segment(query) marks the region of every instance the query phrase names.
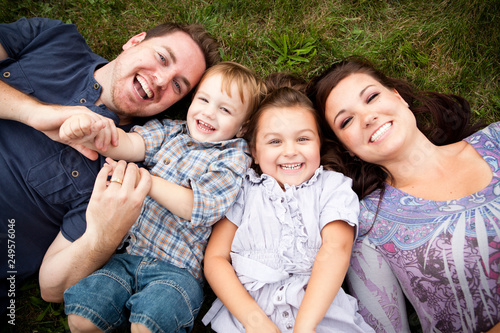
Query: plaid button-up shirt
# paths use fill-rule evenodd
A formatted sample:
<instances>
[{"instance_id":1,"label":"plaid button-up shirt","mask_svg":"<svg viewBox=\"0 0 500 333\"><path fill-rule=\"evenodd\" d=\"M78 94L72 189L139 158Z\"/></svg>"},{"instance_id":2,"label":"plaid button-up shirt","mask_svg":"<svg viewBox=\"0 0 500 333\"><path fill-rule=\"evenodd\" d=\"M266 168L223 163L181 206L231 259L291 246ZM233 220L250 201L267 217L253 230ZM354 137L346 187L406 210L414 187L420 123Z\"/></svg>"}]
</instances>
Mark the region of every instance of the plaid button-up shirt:
<instances>
[{"instance_id":1,"label":"plaid button-up shirt","mask_svg":"<svg viewBox=\"0 0 500 333\"><path fill-rule=\"evenodd\" d=\"M251 161L246 140L236 139L218 142L198 142L189 135L185 121L173 120L151 120L143 126L134 127L133 131L137 132L144 138L146 146L146 157L144 163L152 175L159 176L169 181L192 189L194 194L194 205L190 222L173 214L150 197L146 198L140 217L129 232L131 237L127 252L136 255L157 258L186 269L192 273L195 278L202 280L202 265L203 255L213 224L223 217L234 201L242 184L242 180Z\"/></svg>"}]
</instances>

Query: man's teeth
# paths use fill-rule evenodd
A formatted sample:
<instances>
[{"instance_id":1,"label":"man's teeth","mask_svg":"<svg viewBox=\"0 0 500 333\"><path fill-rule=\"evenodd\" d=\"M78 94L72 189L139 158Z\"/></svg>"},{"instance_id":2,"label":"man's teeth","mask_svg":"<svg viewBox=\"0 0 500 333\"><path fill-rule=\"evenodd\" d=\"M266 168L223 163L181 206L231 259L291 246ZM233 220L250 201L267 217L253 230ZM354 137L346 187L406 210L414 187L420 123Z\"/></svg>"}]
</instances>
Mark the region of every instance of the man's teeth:
<instances>
[{"instance_id":1,"label":"man's teeth","mask_svg":"<svg viewBox=\"0 0 500 333\"><path fill-rule=\"evenodd\" d=\"M287 170L299 169L302 165L302 163L299 163L295 164L283 164L282 163L281 168Z\"/></svg>"},{"instance_id":2,"label":"man's teeth","mask_svg":"<svg viewBox=\"0 0 500 333\"><path fill-rule=\"evenodd\" d=\"M392 122L390 122L385 124L381 127L374 133L370 139L370 142L374 142L378 140L383 134L387 132L388 129L392 126Z\"/></svg>"},{"instance_id":3,"label":"man's teeth","mask_svg":"<svg viewBox=\"0 0 500 333\"><path fill-rule=\"evenodd\" d=\"M147 95L148 98L151 98L153 94L152 93L148 86L146 81L141 77L140 76L136 76L137 79L143 89Z\"/></svg>"},{"instance_id":4,"label":"man's teeth","mask_svg":"<svg viewBox=\"0 0 500 333\"><path fill-rule=\"evenodd\" d=\"M199 126L204 129L207 130L209 130L212 131L216 129L212 126L202 121L198 121Z\"/></svg>"}]
</instances>

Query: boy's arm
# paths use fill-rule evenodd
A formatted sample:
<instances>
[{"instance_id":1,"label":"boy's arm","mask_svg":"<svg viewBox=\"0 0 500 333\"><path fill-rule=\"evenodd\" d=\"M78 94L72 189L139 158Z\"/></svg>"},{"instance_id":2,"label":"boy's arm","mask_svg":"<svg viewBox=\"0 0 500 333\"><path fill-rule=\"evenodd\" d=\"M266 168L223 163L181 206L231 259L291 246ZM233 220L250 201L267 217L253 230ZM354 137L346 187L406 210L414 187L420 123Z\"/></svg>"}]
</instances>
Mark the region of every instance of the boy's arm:
<instances>
[{"instance_id":1,"label":"boy's arm","mask_svg":"<svg viewBox=\"0 0 500 333\"><path fill-rule=\"evenodd\" d=\"M85 114L81 114L70 117L61 126L59 136L63 142L72 146L81 145L91 150L95 150L102 155L117 160L124 160L134 162L144 161L145 155L145 144L142 136L136 133L127 133L121 129L116 127L112 120L104 117ZM111 142L111 146L107 145Z\"/></svg>"},{"instance_id":2,"label":"boy's arm","mask_svg":"<svg viewBox=\"0 0 500 333\"><path fill-rule=\"evenodd\" d=\"M187 220L191 220L194 203L194 195L193 190L171 182L157 176L152 176L152 187L148 195L175 215Z\"/></svg>"},{"instance_id":3,"label":"boy's arm","mask_svg":"<svg viewBox=\"0 0 500 333\"><path fill-rule=\"evenodd\" d=\"M215 224L207 246L204 261L204 270L205 276L211 287L214 292L227 308L242 324L245 328L245 332L279 332L278 328L268 317L246 290L236 275L230 261L230 253L231 245L238 227L225 218Z\"/></svg>"},{"instance_id":4,"label":"boy's arm","mask_svg":"<svg viewBox=\"0 0 500 333\"><path fill-rule=\"evenodd\" d=\"M346 274L349 265L354 235L354 227L350 226L346 221L338 220L328 224L322 229L321 234L323 243L318 252L314 262L311 276L303 299L298 312L294 328L294 332L315 332L315 328L324 317L327 311L340 289Z\"/></svg>"}]
</instances>

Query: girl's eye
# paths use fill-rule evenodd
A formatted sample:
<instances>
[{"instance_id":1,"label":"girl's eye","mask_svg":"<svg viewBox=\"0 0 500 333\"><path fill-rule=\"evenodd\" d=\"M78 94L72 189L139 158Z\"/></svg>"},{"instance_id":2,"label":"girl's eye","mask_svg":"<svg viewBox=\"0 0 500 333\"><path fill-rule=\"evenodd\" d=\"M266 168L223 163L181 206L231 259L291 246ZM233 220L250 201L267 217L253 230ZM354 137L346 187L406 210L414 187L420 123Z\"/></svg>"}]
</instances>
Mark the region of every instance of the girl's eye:
<instances>
[{"instance_id":1,"label":"girl's eye","mask_svg":"<svg viewBox=\"0 0 500 333\"><path fill-rule=\"evenodd\" d=\"M309 141L309 138L305 137L300 137L299 139L298 137L298 142L302 142Z\"/></svg>"},{"instance_id":2,"label":"girl's eye","mask_svg":"<svg viewBox=\"0 0 500 333\"><path fill-rule=\"evenodd\" d=\"M223 107L221 107L221 110L225 113L230 114L230 112L227 108Z\"/></svg>"},{"instance_id":3,"label":"girl's eye","mask_svg":"<svg viewBox=\"0 0 500 333\"><path fill-rule=\"evenodd\" d=\"M342 121L340 125L340 128L343 129L351 122L352 118L353 117L348 117L343 120Z\"/></svg>"},{"instance_id":4,"label":"girl's eye","mask_svg":"<svg viewBox=\"0 0 500 333\"><path fill-rule=\"evenodd\" d=\"M199 100L205 103L208 103L208 100L207 99L203 97L199 97Z\"/></svg>"},{"instance_id":5,"label":"girl's eye","mask_svg":"<svg viewBox=\"0 0 500 333\"><path fill-rule=\"evenodd\" d=\"M273 139L269 141L269 144L279 144L280 142L281 141L277 139Z\"/></svg>"},{"instance_id":6,"label":"girl's eye","mask_svg":"<svg viewBox=\"0 0 500 333\"><path fill-rule=\"evenodd\" d=\"M379 93L375 93L371 95L370 95L367 100L367 103L369 103L379 95Z\"/></svg>"}]
</instances>

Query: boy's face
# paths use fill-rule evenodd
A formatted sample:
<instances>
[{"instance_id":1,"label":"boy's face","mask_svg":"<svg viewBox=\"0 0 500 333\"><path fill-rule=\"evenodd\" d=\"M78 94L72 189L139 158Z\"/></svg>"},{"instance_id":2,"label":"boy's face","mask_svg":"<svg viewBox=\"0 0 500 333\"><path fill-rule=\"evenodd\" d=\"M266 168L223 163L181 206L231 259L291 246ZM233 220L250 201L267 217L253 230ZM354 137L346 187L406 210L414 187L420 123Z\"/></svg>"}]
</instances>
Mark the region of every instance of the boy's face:
<instances>
[{"instance_id":1,"label":"boy's face","mask_svg":"<svg viewBox=\"0 0 500 333\"><path fill-rule=\"evenodd\" d=\"M231 98L226 92L222 90L222 74L213 74L202 81L187 112L187 126L192 137L197 140L203 142L214 142L228 140L234 138L239 131L246 118L249 98L245 92L245 96L246 104L241 101L237 87L235 83L231 84Z\"/></svg>"}]
</instances>

